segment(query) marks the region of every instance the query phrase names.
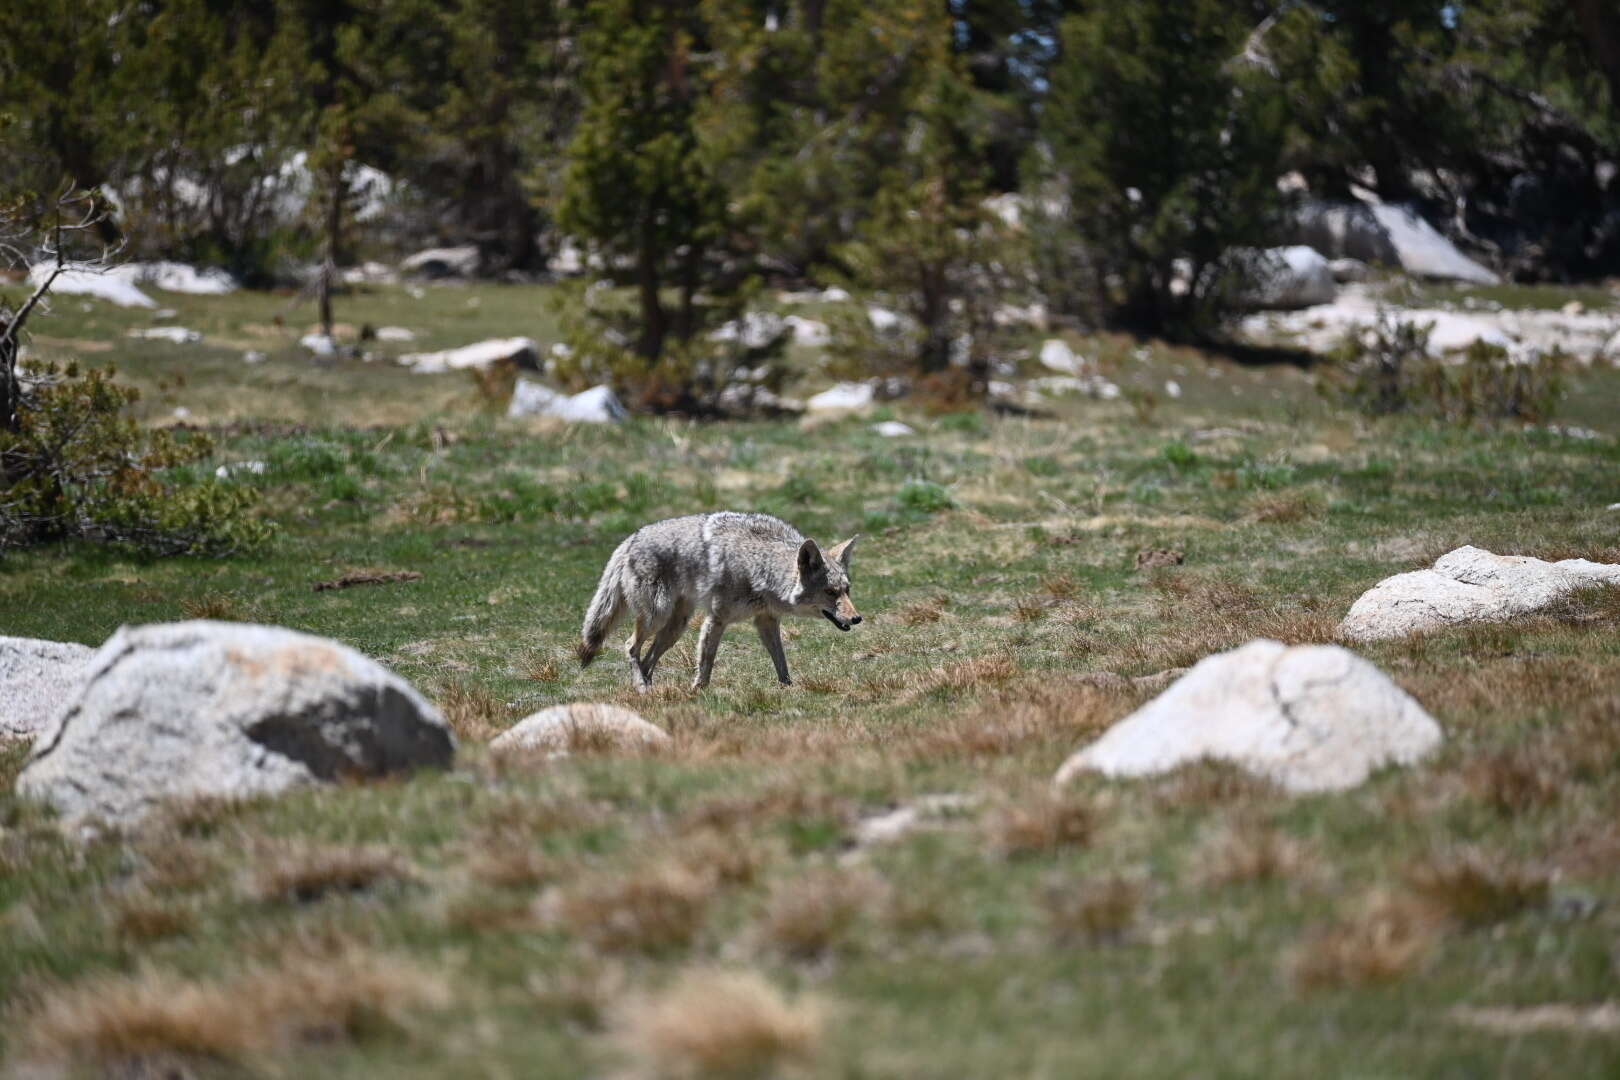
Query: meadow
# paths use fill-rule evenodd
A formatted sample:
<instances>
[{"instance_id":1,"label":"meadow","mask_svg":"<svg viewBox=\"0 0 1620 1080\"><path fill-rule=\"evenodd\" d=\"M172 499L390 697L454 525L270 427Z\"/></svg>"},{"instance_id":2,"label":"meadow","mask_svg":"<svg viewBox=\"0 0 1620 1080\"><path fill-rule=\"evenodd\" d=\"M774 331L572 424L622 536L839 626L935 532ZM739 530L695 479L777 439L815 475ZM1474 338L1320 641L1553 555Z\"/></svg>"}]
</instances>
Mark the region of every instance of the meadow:
<instances>
[{"instance_id":1,"label":"meadow","mask_svg":"<svg viewBox=\"0 0 1620 1080\"><path fill-rule=\"evenodd\" d=\"M641 417L611 429L509 418L467 374L418 375L380 359L313 364L295 345L312 314L281 296L217 297L162 296L200 344L129 340L153 316L64 297L34 327L36 356L116 366L142 393L142 420L207 428L220 449L195 475L234 465L278 531L265 547L222 558L152 558L86 542L9 552L0 559L0 633L98 644L119 625L204 617L278 624L338 639L392 667L440 705L461 739L454 770L383 783L314 788L272 801L178 806L161 819L78 842L9 791L26 749L0 750L0 1045L12 1066L97 1075L517 1076L799 1074L819 1077L1614 1075L1620 1056L1620 595L1599 589L1547 615L1357 648L1434 714L1447 736L1435 757L1342 794L1292 798L1231 768L1205 764L1153 780L1050 785L1063 759L1202 657L1260 637L1323 643L1362 590L1466 543L1502 553L1620 561L1620 371L1576 368L1557 421L1589 432L1364 419L1319 395L1314 372L1108 336L1069 339L1127 392L1117 401L1058 397L1031 415L929 412L900 401L863 416L718 424ZM819 620L784 627L796 686L781 689L748 626L727 635L710 689L688 693L694 632L665 659L652 694L635 696L616 648L583 672L572 659L581 617L605 558L629 531L663 516L725 508L774 512L826 544L861 533L851 579L864 624L844 635ZM556 329L541 286L380 287L341 301L341 320L417 329L413 350ZM674 736L668 750L630 757L587 746L551 762L490 754L487 740L536 708L601 700L631 707ZM894 842L860 843L861 823L933 794L960 797ZM316 591L347 575L403 571L421 578ZM1139 552L1177 551L1181 564L1138 569ZM904 419L917 434L884 439L872 422ZM1525 290L1517 302L1560 306L1558 290Z\"/></svg>"}]
</instances>

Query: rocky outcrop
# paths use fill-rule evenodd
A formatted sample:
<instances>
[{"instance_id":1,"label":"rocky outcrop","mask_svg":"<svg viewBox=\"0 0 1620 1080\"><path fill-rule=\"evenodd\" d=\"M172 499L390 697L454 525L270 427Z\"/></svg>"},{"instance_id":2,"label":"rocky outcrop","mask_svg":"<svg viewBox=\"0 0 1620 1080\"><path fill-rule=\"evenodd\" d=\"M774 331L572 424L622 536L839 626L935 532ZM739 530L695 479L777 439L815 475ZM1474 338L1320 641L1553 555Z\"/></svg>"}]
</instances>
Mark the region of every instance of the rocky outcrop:
<instances>
[{"instance_id":1,"label":"rocky outcrop","mask_svg":"<svg viewBox=\"0 0 1620 1080\"><path fill-rule=\"evenodd\" d=\"M1620 586L1620 566L1575 559L1552 562L1521 556L1498 556L1479 548L1465 545L1439 558L1431 569L1404 573L1385 579L1357 599L1338 628L1342 638L1366 642L1464 623L1502 620L1543 610L1578 590L1603 585Z\"/></svg>"},{"instance_id":2,"label":"rocky outcrop","mask_svg":"<svg viewBox=\"0 0 1620 1080\"><path fill-rule=\"evenodd\" d=\"M1370 663L1337 646L1289 646L1261 638L1235 650L1203 659L1160 695L1067 760L1055 778L1061 784L1088 770L1116 777L1152 776L1201 759L1226 760L1296 793L1347 789L1363 782L1377 767L1418 761L1442 741L1441 729L1422 707Z\"/></svg>"},{"instance_id":3,"label":"rocky outcrop","mask_svg":"<svg viewBox=\"0 0 1620 1080\"><path fill-rule=\"evenodd\" d=\"M1283 247L1237 253L1245 266L1247 280L1239 298L1243 306L1258 309L1295 309L1332 302L1336 298L1337 284L1328 260L1314 249L1303 244Z\"/></svg>"},{"instance_id":4,"label":"rocky outcrop","mask_svg":"<svg viewBox=\"0 0 1620 1080\"><path fill-rule=\"evenodd\" d=\"M454 754L454 738L439 712L402 679L368 658L337 642L276 627L204 621L121 628L90 658L77 692L40 735L17 783L18 793L50 803L69 822L96 819L119 825L133 823L170 798L242 798L275 794L300 784L387 775L423 766L448 766Z\"/></svg>"},{"instance_id":5,"label":"rocky outcrop","mask_svg":"<svg viewBox=\"0 0 1620 1080\"><path fill-rule=\"evenodd\" d=\"M73 694L94 651L88 646L44 640L0 636L0 742L33 737L49 723Z\"/></svg>"}]
</instances>

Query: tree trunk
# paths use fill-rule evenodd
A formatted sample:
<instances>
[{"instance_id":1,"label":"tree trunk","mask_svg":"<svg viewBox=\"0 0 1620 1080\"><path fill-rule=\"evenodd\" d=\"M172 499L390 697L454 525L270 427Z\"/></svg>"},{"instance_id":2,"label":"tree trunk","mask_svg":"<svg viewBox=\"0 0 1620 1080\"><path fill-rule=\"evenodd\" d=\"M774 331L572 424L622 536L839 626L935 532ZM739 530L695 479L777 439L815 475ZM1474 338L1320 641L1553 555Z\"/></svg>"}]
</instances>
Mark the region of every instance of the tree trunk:
<instances>
[{"instance_id":1,"label":"tree trunk","mask_svg":"<svg viewBox=\"0 0 1620 1080\"><path fill-rule=\"evenodd\" d=\"M331 340L333 332L332 296L342 221L342 208L345 195L344 170L341 158L334 158L329 179L329 194L324 231L323 256L318 285L319 316L322 334Z\"/></svg>"},{"instance_id":2,"label":"tree trunk","mask_svg":"<svg viewBox=\"0 0 1620 1080\"><path fill-rule=\"evenodd\" d=\"M637 351L644 359L649 370L655 367L661 356L668 329L667 317L660 298L660 281L655 233L656 223L650 206L643 217L637 256L637 273L642 334Z\"/></svg>"},{"instance_id":3,"label":"tree trunk","mask_svg":"<svg viewBox=\"0 0 1620 1080\"><path fill-rule=\"evenodd\" d=\"M1604 75L1609 86L1611 114L1620 114L1620 17L1611 0L1574 0L1572 5L1587 51Z\"/></svg>"},{"instance_id":4,"label":"tree trunk","mask_svg":"<svg viewBox=\"0 0 1620 1080\"><path fill-rule=\"evenodd\" d=\"M20 393L16 375L17 343L15 335L9 334L12 321L16 316L8 310L0 308L0 346L0 428L14 434L21 428L18 413Z\"/></svg>"}]
</instances>

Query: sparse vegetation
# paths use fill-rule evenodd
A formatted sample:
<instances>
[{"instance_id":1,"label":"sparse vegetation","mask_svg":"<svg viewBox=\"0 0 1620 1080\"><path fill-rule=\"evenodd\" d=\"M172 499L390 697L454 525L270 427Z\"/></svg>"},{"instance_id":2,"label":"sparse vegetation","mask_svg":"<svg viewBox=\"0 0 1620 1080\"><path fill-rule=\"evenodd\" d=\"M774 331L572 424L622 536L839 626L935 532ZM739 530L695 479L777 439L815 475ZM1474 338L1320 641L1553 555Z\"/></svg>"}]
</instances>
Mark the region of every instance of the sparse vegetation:
<instances>
[{"instance_id":1,"label":"sparse vegetation","mask_svg":"<svg viewBox=\"0 0 1620 1080\"><path fill-rule=\"evenodd\" d=\"M1620 764L1620 648L1611 590L1594 590L1543 616L1357 647L1438 717L1448 739L1434 759L1342 795L1295 798L1230 766L1202 763L1156 779L1048 785L1059 763L1204 656L1260 636L1325 643L1360 590L1460 545L1615 562L1617 372L1573 369L1564 418L1603 433L1594 439L1396 414L1372 423L1339 410L1294 369L1249 369L1184 352L1139 361L1144 387L1174 376L1184 389L1141 429L1123 400L1062 399L1053 418L965 414L929 421L903 400L890 408L919 434L884 440L858 418L807 425L636 420L611 430L504 419L484 413L465 381L343 359L318 370L277 344L257 366L206 343L118 354L142 425L165 425L182 402L215 441L215 456L173 470L176 484L226 463L265 462L231 474L281 531L251 555L147 560L126 549L76 541L10 551L0 581L0 632L98 643L118 625L206 614L289 625L339 638L398 670L444 710L459 733L457 768L441 775L310 788L275 800L182 802L141 827L80 843L8 791L25 751L0 751L0 994L14 1005L0 1036L7 1059L84 1070L446 1076L475 1056L494 1071L595 1075L667 1061L667 1071L856 1075L1191 1074L1219 1063L1240 1074L1490 1072L1498 1037L1443 1021L1453 1007L1606 1001L1620 908L1620 856L1613 821ZM581 608L609 551L646 520L713 506L773 508L818 539L866 532L852 578L863 625L843 635L819 621L784 624L799 686L781 690L745 626L727 636L715 686L631 695L617 651L582 672L570 659ZM485 743L522 715L571 700L624 704L672 734L657 755L591 745L564 759L499 757ZM534 288L473 285L351 296L355 319L435 326L418 347L448 347L464 332L527 333ZM748 964L789 1010L820 1000L814 1036L779 1038L772 1010L717 1011L718 992L684 999L697 1048L647 1039L634 1011L713 965ZM147 314L61 304L37 355L60 362L77 349L53 341L117 340ZM272 324L271 297L165 298L186 324L221 337ZM361 973L348 1000L328 985L309 1007L259 983L313 955L340 981L350 971L409 971L398 995ZM1536 1065L1580 1075L1620 1066L1610 1039L1525 1038ZM882 843L856 843L863 822L939 794L971 806ZM908 479L939 486L953 505L932 513L899 504ZM314 591L359 569L421 579ZM1088 357L1135 347L1074 336ZM1112 1018L1077 1041L1073 1017Z\"/></svg>"}]
</instances>

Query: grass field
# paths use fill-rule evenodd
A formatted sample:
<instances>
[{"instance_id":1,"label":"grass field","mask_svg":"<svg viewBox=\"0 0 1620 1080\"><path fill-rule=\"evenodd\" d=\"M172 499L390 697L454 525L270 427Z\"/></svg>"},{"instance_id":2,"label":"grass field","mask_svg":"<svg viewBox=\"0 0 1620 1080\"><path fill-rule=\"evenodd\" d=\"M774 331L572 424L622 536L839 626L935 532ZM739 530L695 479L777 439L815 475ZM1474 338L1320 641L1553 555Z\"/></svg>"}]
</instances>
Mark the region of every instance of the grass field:
<instances>
[{"instance_id":1,"label":"grass field","mask_svg":"<svg viewBox=\"0 0 1620 1080\"><path fill-rule=\"evenodd\" d=\"M120 1075L555 1076L646 1074L889 1077L1615 1075L1620 1056L1620 597L1597 591L1546 617L1437 633L1359 649L1422 702L1448 734L1435 758L1342 795L1290 798L1224 767L1198 766L1158 780L1049 786L1063 758L1154 693L1137 682L1258 636L1324 642L1354 597L1375 582L1468 542L1499 552L1619 561L1620 371L1578 371L1559 419L1601 436L1366 420L1333 408L1295 366L1256 367L1124 339L1076 339L1136 401L1060 400L1038 418L893 411L919 434L884 440L861 417L805 424L636 421L610 430L501 419L465 376L419 376L381 362L314 366L293 347L310 314L277 297L163 298L206 341L185 347L124 338L152 317L65 298L37 327L36 354L116 364L143 392L142 417L215 427L222 463L263 461L261 512L280 528L267 548L224 559L152 559L78 543L8 554L0 563L0 633L98 643L120 624L209 617L279 624L340 639L391 666L440 703L462 737L456 769L403 781L310 790L263 803L180 807L161 821L77 845L37 808L0 795L0 1042L10 1062ZM816 621L787 628L795 688L781 689L747 626L728 635L709 690L688 694L693 634L666 659L653 694L637 699L616 649L584 672L571 662L581 614L607 554L640 523L720 507L772 511L828 544L859 531L852 594L866 621L849 635ZM347 301L341 319L416 328L418 349L555 329L538 286L379 290ZM533 709L576 699L625 703L673 733L669 751L638 758L586 753L547 763L496 759L482 744ZM859 821L934 793L967 796L940 820L887 846L854 846ZM314 584L359 569L419 571L418 581L317 592ZM1181 550L1183 566L1137 572L1137 552ZM0 757L6 791L24 752Z\"/></svg>"}]
</instances>

